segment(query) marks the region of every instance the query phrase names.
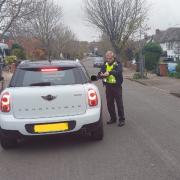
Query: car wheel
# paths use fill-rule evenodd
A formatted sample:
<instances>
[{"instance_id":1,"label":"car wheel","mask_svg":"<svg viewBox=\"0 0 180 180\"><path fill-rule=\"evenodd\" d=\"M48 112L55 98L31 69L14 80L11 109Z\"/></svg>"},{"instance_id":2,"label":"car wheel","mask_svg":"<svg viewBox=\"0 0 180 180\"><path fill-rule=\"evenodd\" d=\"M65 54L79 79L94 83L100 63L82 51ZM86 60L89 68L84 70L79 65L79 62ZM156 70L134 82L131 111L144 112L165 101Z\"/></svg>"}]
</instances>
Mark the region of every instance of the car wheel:
<instances>
[{"instance_id":1,"label":"car wheel","mask_svg":"<svg viewBox=\"0 0 180 180\"><path fill-rule=\"evenodd\" d=\"M10 149L16 147L17 145L17 140L16 139L12 139L11 137L11 139L6 137L1 136L1 138L0 139L2 148L6 150L6 149Z\"/></svg>"},{"instance_id":2,"label":"car wheel","mask_svg":"<svg viewBox=\"0 0 180 180\"><path fill-rule=\"evenodd\" d=\"M91 132L91 139L94 140L102 140L103 138L104 133L103 132L103 123L101 123L99 127L95 130Z\"/></svg>"}]
</instances>

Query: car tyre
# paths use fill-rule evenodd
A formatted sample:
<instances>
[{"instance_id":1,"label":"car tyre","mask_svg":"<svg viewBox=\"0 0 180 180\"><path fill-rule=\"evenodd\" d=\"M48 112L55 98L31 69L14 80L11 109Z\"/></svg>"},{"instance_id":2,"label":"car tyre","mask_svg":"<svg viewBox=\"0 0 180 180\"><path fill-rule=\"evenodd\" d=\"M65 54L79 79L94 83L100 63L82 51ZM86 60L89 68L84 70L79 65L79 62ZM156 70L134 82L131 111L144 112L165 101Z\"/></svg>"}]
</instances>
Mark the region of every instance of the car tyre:
<instances>
[{"instance_id":1,"label":"car tyre","mask_svg":"<svg viewBox=\"0 0 180 180\"><path fill-rule=\"evenodd\" d=\"M2 140L0 140L2 148L6 150L14 148L17 146L17 140L15 139L4 137L2 135L0 139Z\"/></svg>"},{"instance_id":2,"label":"car tyre","mask_svg":"<svg viewBox=\"0 0 180 180\"><path fill-rule=\"evenodd\" d=\"M99 127L95 130L91 132L91 139L97 141L102 140L104 135L103 128L103 123L101 123Z\"/></svg>"}]
</instances>

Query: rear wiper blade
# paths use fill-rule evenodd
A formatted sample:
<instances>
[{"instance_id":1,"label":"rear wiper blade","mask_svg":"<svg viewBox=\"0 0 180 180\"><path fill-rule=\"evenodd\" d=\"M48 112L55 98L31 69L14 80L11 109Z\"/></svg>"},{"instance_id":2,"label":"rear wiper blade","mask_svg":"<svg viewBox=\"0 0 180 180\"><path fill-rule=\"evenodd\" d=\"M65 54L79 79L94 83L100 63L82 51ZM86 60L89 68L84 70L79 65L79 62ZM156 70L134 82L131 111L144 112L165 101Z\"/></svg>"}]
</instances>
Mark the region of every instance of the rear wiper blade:
<instances>
[{"instance_id":1,"label":"rear wiper blade","mask_svg":"<svg viewBox=\"0 0 180 180\"><path fill-rule=\"evenodd\" d=\"M51 82L40 82L36 83L33 83L28 86L51 86Z\"/></svg>"}]
</instances>

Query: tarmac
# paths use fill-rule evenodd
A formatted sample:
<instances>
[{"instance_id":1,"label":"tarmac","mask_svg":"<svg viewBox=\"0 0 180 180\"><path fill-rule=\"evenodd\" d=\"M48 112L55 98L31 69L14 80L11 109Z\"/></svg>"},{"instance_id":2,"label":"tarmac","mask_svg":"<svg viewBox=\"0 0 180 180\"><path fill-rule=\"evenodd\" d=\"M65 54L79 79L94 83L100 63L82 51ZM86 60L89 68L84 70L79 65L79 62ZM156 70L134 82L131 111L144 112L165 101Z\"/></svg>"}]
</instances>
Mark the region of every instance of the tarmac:
<instances>
[{"instance_id":1,"label":"tarmac","mask_svg":"<svg viewBox=\"0 0 180 180\"><path fill-rule=\"evenodd\" d=\"M148 73L147 75L147 79L133 79L134 72L135 73L136 73L133 69L127 68L124 67L123 72L123 74L124 78L141 84L142 85L147 86L158 89L166 93L174 95L178 97L180 97L180 79L178 79L167 77L158 76L155 74ZM12 76L12 73L7 71L3 71L2 76L3 74L4 80L4 85L3 83L4 88L7 87ZM1 90L2 88L2 82L1 84Z\"/></svg>"}]
</instances>

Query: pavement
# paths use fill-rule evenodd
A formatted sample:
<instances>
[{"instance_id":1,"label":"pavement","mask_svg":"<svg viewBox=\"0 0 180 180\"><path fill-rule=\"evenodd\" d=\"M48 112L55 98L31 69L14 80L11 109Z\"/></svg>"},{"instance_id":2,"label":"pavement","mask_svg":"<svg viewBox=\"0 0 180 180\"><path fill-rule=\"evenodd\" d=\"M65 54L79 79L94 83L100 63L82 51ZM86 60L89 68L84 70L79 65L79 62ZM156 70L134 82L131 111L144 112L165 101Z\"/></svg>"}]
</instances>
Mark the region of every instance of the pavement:
<instances>
[{"instance_id":1,"label":"pavement","mask_svg":"<svg viewBox=\"0 0 180 180\"><path fill-rule=\"evenodd\" d=\"M180 79L178 79L167 77L158 76L155 74L148 73L147 75L147 79L133 79L134 72L135 73L136 73L135 71L129 68L124 68L124 78L129 80L134 81L143 85L152 87L160 90L169 94L176 95L174 96L180 97Z\"/></svg>"}]
</instances>

